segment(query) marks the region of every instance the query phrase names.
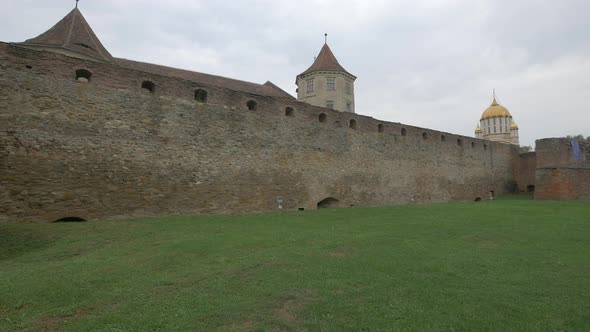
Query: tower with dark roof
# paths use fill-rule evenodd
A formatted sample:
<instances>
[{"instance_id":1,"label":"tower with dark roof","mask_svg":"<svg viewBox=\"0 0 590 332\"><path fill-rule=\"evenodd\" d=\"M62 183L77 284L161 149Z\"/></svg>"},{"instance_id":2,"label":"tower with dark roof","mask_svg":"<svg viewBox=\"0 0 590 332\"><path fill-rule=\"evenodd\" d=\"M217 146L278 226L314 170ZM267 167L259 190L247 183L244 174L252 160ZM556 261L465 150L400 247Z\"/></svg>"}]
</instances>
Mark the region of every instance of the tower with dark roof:
<instances>
[{"instance_id":1,"label":"tower with dark roof","mask_svg":"<svg viewBox=\"0 0 590 332\"><path fill-rule=\"evenodd\" d=\"M103 45L90 26L78 8L76 7L50 29L38 36L21 43L15 43L15 45L32 49L55 52L69 56L94 61L112 63L114 59Z\"/></svg>"},{"instance_id":2,"label":"tower with dark roof","mask_svg":"<svg viewBox=\"0 0 590 332\"><path fill-rule=\"evenodd\" d=\"M302 101L315 106L324 107L340 111L355 113L354 84L356 77L343 68L339 63L327 43L325 43L312 65L305 71L297 76L296 80L298 100Z\"/></svg>"},{"instance_id":3,"label":"tower with dark roof","mask_svg":"<svg viewBox=\"0 0 590 332\"><path fill-rule=\"evenodd\" d=\"M96 62L105 63L145 73L178 78L190 81L199 84L206 84L237 91L245 92L256 95L289 98L293 98L291 95L269 81L263 84L253 83L224 77L141 62L113 57L101 42L77 6L47 31L34 38L29 39L23 42L11 43L11 45L38 51L58 53L70 57ZM81 78L89 79L83 76Z\"/></svg>"}]
</instances>

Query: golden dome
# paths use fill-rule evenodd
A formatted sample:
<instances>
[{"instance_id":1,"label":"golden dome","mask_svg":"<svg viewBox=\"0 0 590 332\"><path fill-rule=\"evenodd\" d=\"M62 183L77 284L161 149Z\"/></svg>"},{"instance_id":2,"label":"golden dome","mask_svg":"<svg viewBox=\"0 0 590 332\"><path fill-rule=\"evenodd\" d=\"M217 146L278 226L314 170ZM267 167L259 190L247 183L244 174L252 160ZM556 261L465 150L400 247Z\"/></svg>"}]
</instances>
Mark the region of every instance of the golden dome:
<instances>
[{"instance_id":1,"label":"golden dome","mask_svg":"<svg viewBox=\"0 0 590 332\"><path fill-rule=\"evenodd\" d=\"M517 129L519 128L517 124L514 122L510 125L510 129Z\"/></svg>"},{"instance_id":2,"label":"golden dome","mask_svg":"<svg viewBox=\"0 0 590 332\"><path fill-rule=\"evenodd\" d=\"M482 115L481 119L483 120L485 119L497 117L507 117L511 118L512 117L508 110L504 107L502 105L498 104L495 98L494 98L492 103L491 106L486 109Z\"/></svg>"},{"instance_id":3,"label":"golden dome","mask_svg":"<svg viewBox=\"0 0 590 332\"><path fill-rule=\"evenodd\" d=\"M478 124L475 130L475 133L480 133L483 131L481 130L479 125Z\"/></svg>"}]
</instances>

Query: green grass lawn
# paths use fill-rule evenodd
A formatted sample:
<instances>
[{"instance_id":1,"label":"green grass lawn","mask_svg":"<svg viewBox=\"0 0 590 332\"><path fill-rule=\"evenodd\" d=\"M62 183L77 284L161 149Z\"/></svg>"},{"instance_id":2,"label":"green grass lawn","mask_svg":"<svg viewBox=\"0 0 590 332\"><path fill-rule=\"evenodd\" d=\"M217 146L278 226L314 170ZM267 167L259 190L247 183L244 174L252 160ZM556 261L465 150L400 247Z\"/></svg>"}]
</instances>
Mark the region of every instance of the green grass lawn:
<instances>
[{"instance_id":1,"label":"green grass lawn","mask_svg":"<svg viewBox=\"0 0 590 332\"><path fill-rule=\"evenodd\" d=\"M240 216L175 217L74 223L0 225L0 331L144 331L277 330L344 331L406 330L417 331L590 331L590 204L578 202L543 202L515 199L490 202L324 210Z\"/></svg>"}]
</instances>

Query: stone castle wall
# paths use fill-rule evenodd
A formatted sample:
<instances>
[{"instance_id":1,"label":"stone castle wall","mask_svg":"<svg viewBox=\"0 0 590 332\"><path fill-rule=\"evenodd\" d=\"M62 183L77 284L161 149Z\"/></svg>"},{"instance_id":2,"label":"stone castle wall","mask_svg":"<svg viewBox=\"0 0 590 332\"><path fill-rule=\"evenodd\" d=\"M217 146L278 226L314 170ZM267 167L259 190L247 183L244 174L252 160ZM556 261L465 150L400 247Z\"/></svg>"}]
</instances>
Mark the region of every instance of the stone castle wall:
<instances>
[{"instance_id":1,"label":"stone castle wall","mask_svg":"<svg viewBox=\"0 0 590 332\"><path fill-rule=\"evenodd\" d=\"M519 157L514 159L516 163L514 167L515 177L519 192L534 192L535 188L536 159L536 152L528 152L526 153L522 153L517 156Z\"/></svg>"},{"instance_id":2,"label":"stone castle wall","mask_svg":"<svg viewBox=\"0 0 590 332\"><path fill-rule=\"evenodd\" d=\"M276 196L284 196L284 209L314 209L321 200L330 197L337 199L337 206L369 206L456 201L472 201L478 197L486 199L492 190L498 195L514 186L513 167L515 148L509 145L481 140L315 107L287 98L272 98L121 68L117 66L86 61L51 53L28 50L0 43L0 222L49 222L66 217L90 219L137 216L236 213L277 210ZM81 67L94 73L89 83L76 82L74 72ZM197 87L208 91L208 103L195 103L193 96ZM140 86L145 79L157 84L156 94L142 92ZM248 100L257 101L256 110L247 110ZM288 117L285 112L288 106L293 109ZM319 122L322 113L327 119Z\"/></svg>"},{"instance_id":3,"label":"stone castle wall","mask_svg":"<svg viewBox=\"0 0 590 332\"><path fill-rule=\"evenodd\" d=\"M575 160L573 151L571 141L564 138L549 138L536 141L536 150L537 158L535 199L550 200L590 200L590 146L586 143L580 143L580 160Z\"/></svg>"}]
</instances>

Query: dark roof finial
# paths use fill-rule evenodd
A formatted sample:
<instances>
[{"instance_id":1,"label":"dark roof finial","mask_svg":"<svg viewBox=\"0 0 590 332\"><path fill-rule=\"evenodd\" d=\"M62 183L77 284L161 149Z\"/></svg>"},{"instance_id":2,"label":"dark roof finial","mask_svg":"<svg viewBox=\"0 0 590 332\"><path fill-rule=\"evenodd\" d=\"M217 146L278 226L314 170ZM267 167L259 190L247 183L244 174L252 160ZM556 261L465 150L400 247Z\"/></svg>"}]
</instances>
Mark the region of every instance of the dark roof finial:
<instances>
[{"instance_id":1,"label":"dark roof finial","mask_svg":"<svg viewBox=\"0 0 590 332\"><path fill-rule=\"evenodd\" d=\"M327 44L327 33L325 33L325 44Z\"/></svg>"},{"instance_id":2,"label":"dark roof finial","mask_svg":"<svg viewBox=\"0 0 590 332\"><path fill-rule=\"evenodd\" d=\"M78 8L78 4L79 0L76 0L75 8Z\"/></svg>"}]
</instances>

